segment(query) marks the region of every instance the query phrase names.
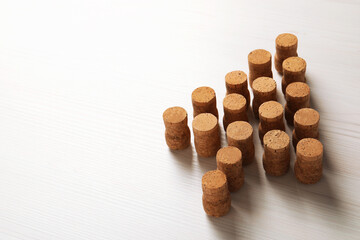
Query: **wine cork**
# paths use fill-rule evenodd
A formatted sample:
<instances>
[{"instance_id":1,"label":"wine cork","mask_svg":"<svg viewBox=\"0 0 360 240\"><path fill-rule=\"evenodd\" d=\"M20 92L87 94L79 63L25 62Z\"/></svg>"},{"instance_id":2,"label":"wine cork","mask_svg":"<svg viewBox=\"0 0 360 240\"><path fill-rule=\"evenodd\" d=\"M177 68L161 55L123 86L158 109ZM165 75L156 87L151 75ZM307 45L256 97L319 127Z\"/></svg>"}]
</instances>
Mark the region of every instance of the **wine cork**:
<instances>
[{"instance_id":1,"label":"wine cork","mask_svg":"<svg viewBox=\"0 0 360 240\"><path fill-rule=\"evenodd\" d=\"M170 107L164 111L163 116L163 120L166 128L165 132L165 136L166 142L169 148L173 150L178 150L187 148L190 144L190 130L187 124L188 119L186 110L181 107Z\"/></svg>"},{"instance_id":2,"label":"wine cork","mask_svg":"<svg viewBox=\"0 0 360 240\"><path fill-rule=\"evenodd\" d=\"M290 57L284 60L282 65L283 69L282 90L283 94L285 94L285 92L287 85L293 82L306 82L305 74L306 68L306 61L303 59L299 57Z\"/></svg>"},{"instance_id":3,"label":"wine cork","mask_svg":"<svg viewBox=\"0 0 360 240\"><path fill-rule=\"evenodd\" d=\"M203 197L202 196L203 203L203 207L205 211L208 215L216 217L220 217L226 214L229 210L231 206L231 199L230 194L228 188L228 184L226 175L222 171L218 170L214 170L208 172L203 175L202 179L202 183Z\"/></svg>"},{"instance_id":4,"label":"wine cork","mask_svg":"<svg viewBox=\"0 0 360 240\"><path fill-rule=\"evenodd\" d=\"M296 82L289 84L286 89L286 93L285 96L287 103L286 101L285 110L285 118L287 121L289 125L293 125L293 120L295 112L302 108L309 108L310 106L310 88L306 83L300 82Z\"/></svg>"},{"instance_id":5,"label":"wine cork","mask_svg":"<svg viewBox=\"0 0 360 240\"><path fill-rule=\"evenodd\" d=\"M227 128L226 133L227 137L228 145L236 147L241 151L242 155L242 163L243 165L247 165L254 161L255 149L253 139L253 129L251 125L247 122L243 121L238 121L231 123Z\"/></svg>"},{"instance_id":6,"label":"wine cork","mask_svg":"<svg viewBox=\"0 0 360 240\"><path fill-rule=\"evenodd\" d=\"M195 117L200 114L203 113L210 113L217 117L218 119L218 111L216 105L216 96L215 92L212 88L204 86L205 87L200 87L195 89L192 93L192 102L194 113L193 111L193 116Z\"/></svg>"},{"instance_id":7,"label":"wine cork","mask_svg":"<svg viewBox=\"0 0 360 240\"><path fill-rule=\"evenodd\" d=\"M318 126L319 128L320 115L316 110L309 108L302 108L295 113L294 118L294 123L293 144L295 149L298 142L300 140L304 138L313 138L318 139L319 137L319 133Z\"/></svg>"},{"instance_id":8,"label":"wine cork","mask_svg":"<svg viewBox=\"0 0 360 240\"><path fill-rule=\"evenodd\" d=\"M235 93L243 95L246 99L246 107L247 109L250 103L250 93L248 89L247 76L243 71L233 71L226 74L225 79L227 93L225 94L230 94Z\"/></svg>"},{"instance_id":9,"label":"wine cork","mask_svg":"<svg viewBox=\"0 0 360 240\"><path fill-rule=\"evenodd\" d=\"M246 101L245 97L239 94L234 93L232 94L227 94L223 101L224 114L223 121L223 125L226 132L226 130L227 126L231 123L235 121L248 121L248 118L246 108Z\"/></svg>"},{"instance_id":10,"label":"wine cork","mask_svg":"<svg viewBox=\"0 0 360 240\"><path fill-rule=\"evenodd\" d=\"M260 105L265 102L273 100L275 101L277 100L276 91L276 83L274 79L267 77L258 77L253 83L253 91L254 97L252 102L252 106L253 112L256 118L260 117L259 116L258 110Z\"/></svg>"},{"instance_id":11,"label":"wine cork","mask_svg":"<svg viewBox=\"0 0 360 240\"><path fill-rule=\"evenodd\" d=\"M253 82L256 78L261 77L268 77L272 78L273 76L271 68L271 53L263 49L256 49L248 54L249 75L249 81L251 88L253 83Z\"/></svg>"},{"instance_id":12,"label":"wine cork","mask_svg":"<svg viewBox=\"0 0 360 240\"><path fill-rule=\"evenodd\" d=\"M263 103L259 108L259 117L260 121L259 126L259 136L262 143L263 143L263 137L268 131L277 129L280 130L285 131L285 127L283 119L283 112L284 112L283 108L281 104L275 101L270 101Z\"/></svg>"},{"instance_id":13,"label":"wine cork","mask_svg":"<svg viewBox=\"0 0 360 240\"><path fill-rule=\"evenodd\" d=\"M267 132L264 136L263 140L264 144L263 165L264 169L268 175L279 176L284 175L288 171L290 164L290 139L288 135L284 131L278 130L272 130Z\"/></svg>"},{"instance_id":14,"label":"wine cork","mask_svg":"<svg viewBox=\"0 0 360 240\"><path fill-rule=\"evenodd\" d=\"M216 157L217 163L217 169L221 171L225 174L227 178L228 186L230 192L234 192L240 189L242 186L244 182L244 174L242 166L242 155L241 151L237 148L232 146L228 146L228 147L221 148L217 153Z\"/></svg>"},{"instance_id":15,"label":"wine cork","mask_svg":"<svg viewBox=\"0 0 360 240\"><path fill-rule=\"evenodd\" d=\"M283 61L288 58L298 56L297 52L298 40L296 36L292 34L288 33L284 33L279 35L278 35L275 41L276 45L276 53L274 58L275 68L280 74L283 74L283 70L282 65Z\"/></svg>"},{"instance_id":16,"label":"wine cork","mask_svg":"<svg viewBox=\"0 0 360 240\"><path fill-rule=\"evenodd\" d=\"M196 149L198 155L202 157L208 157L215 156L221 144L220 141L220 131L217 119L213 114L209 113L204 113L197 115L194 119L192 124L194 136L195 149Z\"/></svg>"},{"instance_id":17,"label":"wine cork","mask_svg":"<svg viewBox=\"0 0 360 240\"><path fill-rule=\"evenodd\" d=\"M321 179L322 173L323 146L319 140L312 138L305 138L300 140L296 148L296 160L294 166L294 170L296 178L301 182L307 184L313 184L317 182Z\"/></svg>"}]
</instances>

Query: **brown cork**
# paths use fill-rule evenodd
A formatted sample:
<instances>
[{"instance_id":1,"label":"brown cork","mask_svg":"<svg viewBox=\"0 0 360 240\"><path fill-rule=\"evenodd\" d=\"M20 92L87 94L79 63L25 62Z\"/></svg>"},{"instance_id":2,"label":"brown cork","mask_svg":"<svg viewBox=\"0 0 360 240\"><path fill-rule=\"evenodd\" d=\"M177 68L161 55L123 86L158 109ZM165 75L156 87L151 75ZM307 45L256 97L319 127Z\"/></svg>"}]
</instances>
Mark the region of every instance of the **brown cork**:
<instances>
[{"instance_id":1,"label":"brown cork","mask_svg":"<svg viewBox=\"0 0 360 240\"><path fill-rule=\"evenodd\" d=\"M259 117L260 121L259 126L259 137L262 143L263 143L263 138L264 136L268 131L277 129L280 130L285 131L285 127L283 119L283 112L284 112L283 108L281 104L275 101L270 101L263 103L259 108Z\"/></svg>"},{"instance_id":2,"label":"brown cork","mask_svg":"<svg viewBox=\"0 0 360 240\"><path fill-rule=\"evenodd\" d=\"M253 83L253 92L254 96L252 104L252 108L255 116L257 119L259 116L259 112L258 114L259 107L262 103L273 100L275 101L277 100L276 93L276 83L274 79L267 77L258 77Z\"/></svg>"},{"instance_id":3,"label":"brown cork","mask_svg":"<svg viewBox=\"0 0 360 240\"><path fill-rule=\"evenodd\" d=\"M272 130L267 132L264 136L263 140L264 144L263 167L267 174L275 176L279 176L283 175L288 171L290 164L290 140L288 135L284 131L278 130Z\"/></svg>"},{"instance_id":4,"label":"brown cork","mask_svg":"<svg viewBox=\"0 0 360 240\"><path fill-rule=\"evenodd\" d=\"M223 123L225 131L227 127L230 123L231 123L235 121L248 121L247 113L246 108L246 101L245 97L239 94L234 93L232 94L227 94L223 101L224 112Z\"/></svg>"},{"instance_id":5,"label":"brown cork","mask_svg":"<svg viewBox=\"0 0 360 240\"><path fill-rule=\"evenodd\" d=\"M296 82L289 84L286 89L286 93L285 96L287 102L285 108L285 117L287 121L290 125L293 125L293 121L294 115L299 109L304 108L309 108L310 106L310 88L306 83L300 82Z\"/></svg>"},{"instance_id":6,"label":"brown cork","mask_svg":"<svg viewBox=\"0 0 360 240\"><path fill-rule=\"evenodd\" d=\"M270 77L272 78L273 76L271 68L271 53L263 49L257 49L249 53L248 57L249 73L249 82L251 87L253 83L253 82L256 78L264 76L266 77Z\"/></svg>"},{"instance_id":7,"label":"brown cork","mask_svg":"<svg viewBox=\"0 0 360 240\"><path fill-rule=\"evenodd\" d=\"M218 170L214 170L208 172L203 175L202 179L203 201L203 206L206 213L211 216L219 217L225 215L229 211L231 204L231 199L228 188L228 184L226 175L222 171Z\"/></svg>"},{"instance_id":8,"label":"brown cork","mask_svg":"<svg viewBox=\"0 0 360 240\"><path fill-rule=\"evenodd\" d=\"M194 119L192 124L194 136L195 149L196 149L198 155L202 157L208 157L215 156L221 144L220 141L220 131L217 119L213 114L207 113L198 114Z\"/></svg>"},{"instance_id":9,"label":"brown cork","mask_svg":"<svg viewBox=\"0 0 360 240\"><path fill-rule=\"evenodd\" d=\"M236 147L241 151L242 155L242 161L243 165L246 165L251 163L254 159L255 149L253 139L253 129L251 125L247 122L243 121L238 121L231 123L227 128L226 133L227 137L228 145Z\"/></svg>"},{"instance_id":10,"label":"brown cork","mask_svg":"<svg viewBox=\"0 0 360 240\"><path fill-rule=\"evenodd\" d=\"M285 94L285 90L288 84L292 83L293 82L306 82L305 74L306 68L306 61L303 59L299 57L291 57L284 60L282 65L283 69L283 73L282 88L284 94Z\"/></svg>"},{"instance_id":11,"label":"brown cork","mask_svg":"<svg viewBox=\"0 0 360 240\"><path fill-rule=\"evenodd\" d=\"M294 171L297 178L300 182L307 184L312 184L317 182L321 179L322 173L323 146L319 140L311 138L305 138L300 140L296 148L296 159L294 167Z\"/></svg>"},{"instance_id":12,"label":"brown cork","mask_svg":"<svg viewBox=\"0 0 360 240\"><path fill-rule=\"evenodd\" d=\"M298 143L301 139L298 138L296 134L295 129L293 129L292 134L292 140L293 146L295 150L296 153L296 147ZM317 135L313 137L311 137L319 140L319 132L317 132Z\"/></svg>"},{"instance_id":13,"label":"brown cork","mask_svg":"<svg viewBox=\"0 0 360 240\"><path fill-rule=\"evenodd\" d=\"M163 120L166 128L165 132L165 136L166 142L169 148L173 150L178 150L187 148L190 144L190 130L187 124L187 114L186 110L181 107L172 107L165 110L163 114Z\"/></svg>"},{"instance_id":14,"label":"brown cork","mask_svg":"<svg viewBox=\"0 0 360 240\"><path fill-rule=\"evenodd\" d=\"M195 89L192 93L192 103L194 111L193 116L194 114L194 117L202 113L211 113L217 117L218 119L218 111L216 105L216 96L215 92L212 88L208 87L200 87Z\"/></svg>"},{"instance_id":15,"label":"brown cork","mask_svg":"<svg viewBox=\"0 0 360 240\"><path fill-rule=\"evenodd\" d=\"M226 74L225 79L227 93L225 94L230 94L235 93L243 95L246 99L246 107L247 109L250 103L250 94L248 89L247 76L243 71L233 71Z\"/></svg>"},{"instance_id":16,"label":"brown cork","mask_svg":"<svg viewBox=\"0 0 360 240\"><path fill-rule=\"evenodd\" d=\"M304 138L317 138L319 134L318 128L320 119L320 115L319 114L316 110L309 108L302 108L295 113L294 118L294 128L297 136L300 140Z\"/></svg>"},{"instance_id":17,"label":"brown cork","mask_svg":"<svg viewBox=\"0 0 360 240\"><path fill-rule=\"evenodd\" d=\"M217 169L225 173L227 178L229 191L232 192L239 190L242 186L244 182L244 175L242 165L242 155L241 151L237 148L232 146L228 146L228 147L221 148L217 153L216 157L217 163Z\"/></svg>"},{"instance_id":18,"label":"brown cork","mask_svg":"<svg viewBox=\"0 0 360 240\"><path fill-rule=\"evenodd\" d=\"M298 40L296 36L292 34L288 33L279 34L275 41L276 45L276 53L274 58L275 66L276 70L281 74L283 73L282 64L284 60L290 57L292 57L297 56L297 52Z\"/></svg>"}]
</instances>

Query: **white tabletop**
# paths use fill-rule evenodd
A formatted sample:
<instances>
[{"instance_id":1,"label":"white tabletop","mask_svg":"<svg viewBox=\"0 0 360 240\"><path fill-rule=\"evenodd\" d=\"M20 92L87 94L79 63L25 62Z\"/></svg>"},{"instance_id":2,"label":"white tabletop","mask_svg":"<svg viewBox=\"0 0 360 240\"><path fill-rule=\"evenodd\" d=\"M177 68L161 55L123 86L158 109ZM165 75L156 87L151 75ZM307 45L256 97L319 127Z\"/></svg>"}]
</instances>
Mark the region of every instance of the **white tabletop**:
<instances>
[{"instance_id":1,"label":"white tabletop","mask_svg":"<svg viewBox=\"0 0 360 240\"><path fill-rule=\"evenodd\" d=\"M53 1L25 1L3 0L0 6L0 239L87 239L299 239L360 239L360 93L360 6L359 1L204 1L83 1L79 0ZM282 32L292 32L299 38L298 52L307 62L307 77L311 90L311 105L321 114L320 133L325 149L323 178L315 185L303 185L296 180L292 168L284 177L270 177L265 175L261 160L263 150L257 136L257 121L251 117L255 137L256 161L245 168L245 184L241 190L232 194L232 207L229 214L221 218L207 217L202 208L201 177L205 172L216 168L215 158L198 158L193 145L186 150L171 152L165 143L162 113L168 106L183 106L189 113L189 127L192 121L191 92L197 87L207 85L216 90L220 120L223 116L222 101L225 95L224 77L227 72L238 69L248 72L247 54L257 48L264 48L275 54L275 37ZM280 90L281 76L274 71L274 76ZM279 101L284 104L283 96L278 89ZM292 149L291 167L295 161ZM227 143L222 132L223 147Z\"/></svg>"}]
</instances>

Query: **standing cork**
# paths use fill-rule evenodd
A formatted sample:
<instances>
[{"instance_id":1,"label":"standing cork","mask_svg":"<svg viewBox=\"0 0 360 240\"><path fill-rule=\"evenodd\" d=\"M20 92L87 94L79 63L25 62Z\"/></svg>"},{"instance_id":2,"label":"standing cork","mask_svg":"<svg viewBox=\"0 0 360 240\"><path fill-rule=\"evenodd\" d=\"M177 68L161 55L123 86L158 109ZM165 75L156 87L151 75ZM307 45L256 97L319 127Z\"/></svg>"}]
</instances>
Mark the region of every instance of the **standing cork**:
<instances>
[{"instance_id":1,"label":"standing cork","mask_svg":"<svg viewBox=\"0 0 360 240\"><path fill-rule=\"evenodd\" d=\"M252 106L253 112L256 118L260 117L259 116L259 106L263 103L271 100L275 101L277 100L276 91L276 83L274 79L267 77L258 77L253 83L253 91L254 97L252 102Z\"/></svg>"},{"instance_id":2,"label":"standing cork","mask_svg":"<svg viewBox=\"0 0 360 240\"><path fill-rule=\"evenodd\" d=\"M306 82L305 74L306 70L306 61L303 59L299 57L291 57L284 60L282 65L283 69L282 88L283 95L285 92L287 85L288 85L293 82Z\"/></svg>"},{"instance_id":3,"label":"standing cork","mask_svg":"<svg viewBox=\"0 0 360 240\"><path fill-rule=\"evenodd\" d=\"M165 110L163 114L163 120L166 128L165 132L165 136L166 142L169 148L173 150L178 150L187 148L190 144L190 130L187 124L187 114L186 110L180 107L172 107Z\"/></svg>"},{"instance_id":4,"label":"standing cork","mask_svg":"<svg viewBox=\"0 0 360 240\"><path fill-rule=\"evenodd\" d=\"M285 117L289 125L293 125L294 114L300 109L303 108L309 108L310 106L310 88L306 83L300 82L296 82L289 84L286 89L286 92L285 97L287 102L285 106Z\"/></svg>"},{"instance_id":5,"label":"standing cork","mask_svg":"<svg viewBox=\"0 0 360 240\"><path fill-rule=\"evenodd\" d=\"M231 198L230 193L228 189L228 184L226 175L222 171L218 170L214 170L208 172L203 175L202 180L202 185L203 195L202 199L204 211L210 216L219 217L226 215L230 209L231 205Z\"/></svg>"},{"instance_id":6,"label":"standing cork","mask_svg":"<svg viewBox=\"0 0 360 240\"><path fill-rule=\"evenodd\" d=\"M263 103L259 108L259 117L260 121L259 126L259 136L262 143L263 143L263 138L264 136L268 131L277 129L280 130L285 131L285 127L283 119L283 114L284 110L281 104L275 101L270 101Z\"/></svg>"},{"instance_id":7,"label":"standing cork","mask_svg":"<svg viewBox=\"0 0 360 240\"><path fill-rule=\"evenodd\" d=\"M301 182L305 184L313 184L317 182L321 179L322 173L323 146L319 140L312 138L305 138L300 140L296 148L296 160L294 166L294 170L296 178Z\"/></svg>"},{"instance_id":8,"label":"standing cork","mask_svg":"<svg viewBox=\"0 0 360 240\"><path fill-rule=\"evenodd\" d=\"M283 71L282 64L284 60L290 57L294 57L298 56L297 52L298 40L296 36L292 34L288 33L284 33L277 36L275 43L276 43L276 53L274 59L275 67L277 71L281 74L283 74Z\"/></svg>"},{"instance_id":9,"label":"standing cork","mask_svg":"<svg viewBox=\"0 0 360 240\"><path fill-rule=\"evenodd\" d=\"M235 93L243 95L246 99L246 108L248 108L250 103L250 94L248 89L247 76L243 71L233 71L228 73L227 73L225 77L225 81L227 93L225 94L230 94Z\"/></svg>"},{"instance_id":10,"label":"standing cork","mask_svg":"<svg viewBox=\"0 0 360 240\"><path fill-rule=\"evenodd\" d=\"M253 139L253 129L251 125L247 122L243 121L238 121L231 123L227 128L226 133L227 137L228 145L236 147L241 151L242 155L242 163L243 165L247 165L254 161L255 149Z\"/></svg>"},{"instance_id":11,"label":"standing cork","mask_svg":"<svg viewBox=\"0 0 360 240\"><path fill-rule=\"evenodd\" d=\"M216 96L215 92L212 88L208 87L200 87L195 89L192 93L192 103L194 111L193 114L194 117L202 113L210 113L217 117L218 119L218 111L216 105Z\"/></svg>"},{"instance_id":12,"label":"standing cork","mask_svg":"<svg viewBox=\"0 0 360 240\"><path fill-rule=\"evenodd\" d=\"M227 94L223 101L224 114L223 121L223 125L226 132L226 130L227 126L231 123L235 121L248 121L247 113L246 108L246 101L245 97L239 94L234 93L232 94Z\"/></svg>"},{"instance_id":13,"label":"standing cork","mask_svg":"<svg viewBox=\"0 0 360 240\"><path fill-rule=\"evenodd\" d=\"M217 153L216 157L217 163L217 169L221 171L225 174L227 178L228 186L230 192L234 192L240 189L242 186L244 182L244 174L242 166L242 155L241 151L237 148L232 146L228 146L228 147L221 148Z\"/></svg>"},{"instance_id":14,"label":"standing cork","mask_svg":"<svg viewBox=\"0 0 360 240\"><path fill-rule=\"evenodd\" d=\"M272 130L267 132L264 136L263 140L264 144L263 165L264 169L268 175L279 176L284 175L288 171L290 163L290 139L288 135L284 131L278 130Z\"/></svg>"},{"instance_id":15,"label":"standing cork","mask_svg":"<svg viewBox=\"0 0 360 240\"><path fill-rule=\"evenodd\" d=\"M195 148L199 156L204 157L210 157L215 156L218 150L221 146L220 139L220 131L218 121L214 115L210 113L204 113L197 115L194 119L192 124L194 136Z\"/></svg>"},{"instance_id":16,"label":"standing cork","mask_svg":"<svg viewBox=\"0 0 360 240\"><path fill-rule=\"evenodd\" d=\"M313 138L318 139L319 137L319 133L318 126L319 128L320 115L316 110L309 108L302 108L295 113L294 118L294 127L292 141L293 139L293 145L296 150L296 146L301 139L308 138Z\"/></svg>"},{"instance_id":17,"label":"standing cork","mask_svg":"<svg viewBox=\"0 0 360 240\"><path fill-rule=\"evenodd\" d=\"M259 77L268 77L272 78L273 76L271 68L271 53L263 49L256 49L248 54L249 75L249 80L251 88L254 80Z\"/></svg>"}]
</instances>

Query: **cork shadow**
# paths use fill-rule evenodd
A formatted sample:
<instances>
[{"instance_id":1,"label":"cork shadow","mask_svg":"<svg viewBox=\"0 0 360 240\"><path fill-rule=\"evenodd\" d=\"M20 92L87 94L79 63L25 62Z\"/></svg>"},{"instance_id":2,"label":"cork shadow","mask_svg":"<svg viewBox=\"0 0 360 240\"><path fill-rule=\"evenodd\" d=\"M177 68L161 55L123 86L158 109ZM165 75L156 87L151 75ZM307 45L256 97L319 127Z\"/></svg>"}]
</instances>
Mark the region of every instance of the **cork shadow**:
<instances>
[{"instance_id":1,"label":"cork shadow","mask_svg":"<svg viewBox=\"0 0 360 240\"><path fill-rule=\"evenodd\" d=\"M232 192L231 194L232 202L232 206L236 208L237 209L241 209L242 212L246 212L249 214L253 213L252 212L252 202L251 184L245 179L245 181L243 186L236 192Z\"/></svg>"},{"instance_id":2,"label":"cork shadow","mask_svg":"<svg viewBox=\"0 0 360 240\"><path fill-rule=\"evenodd\" d=\"M190 146L185 149L178 151L180 150L169 150L173 158L176 159L177 162L186 168L190 168L189 169L193 167L194 154L192 145L190 143Z\"/></svg>"}]
</instances>

